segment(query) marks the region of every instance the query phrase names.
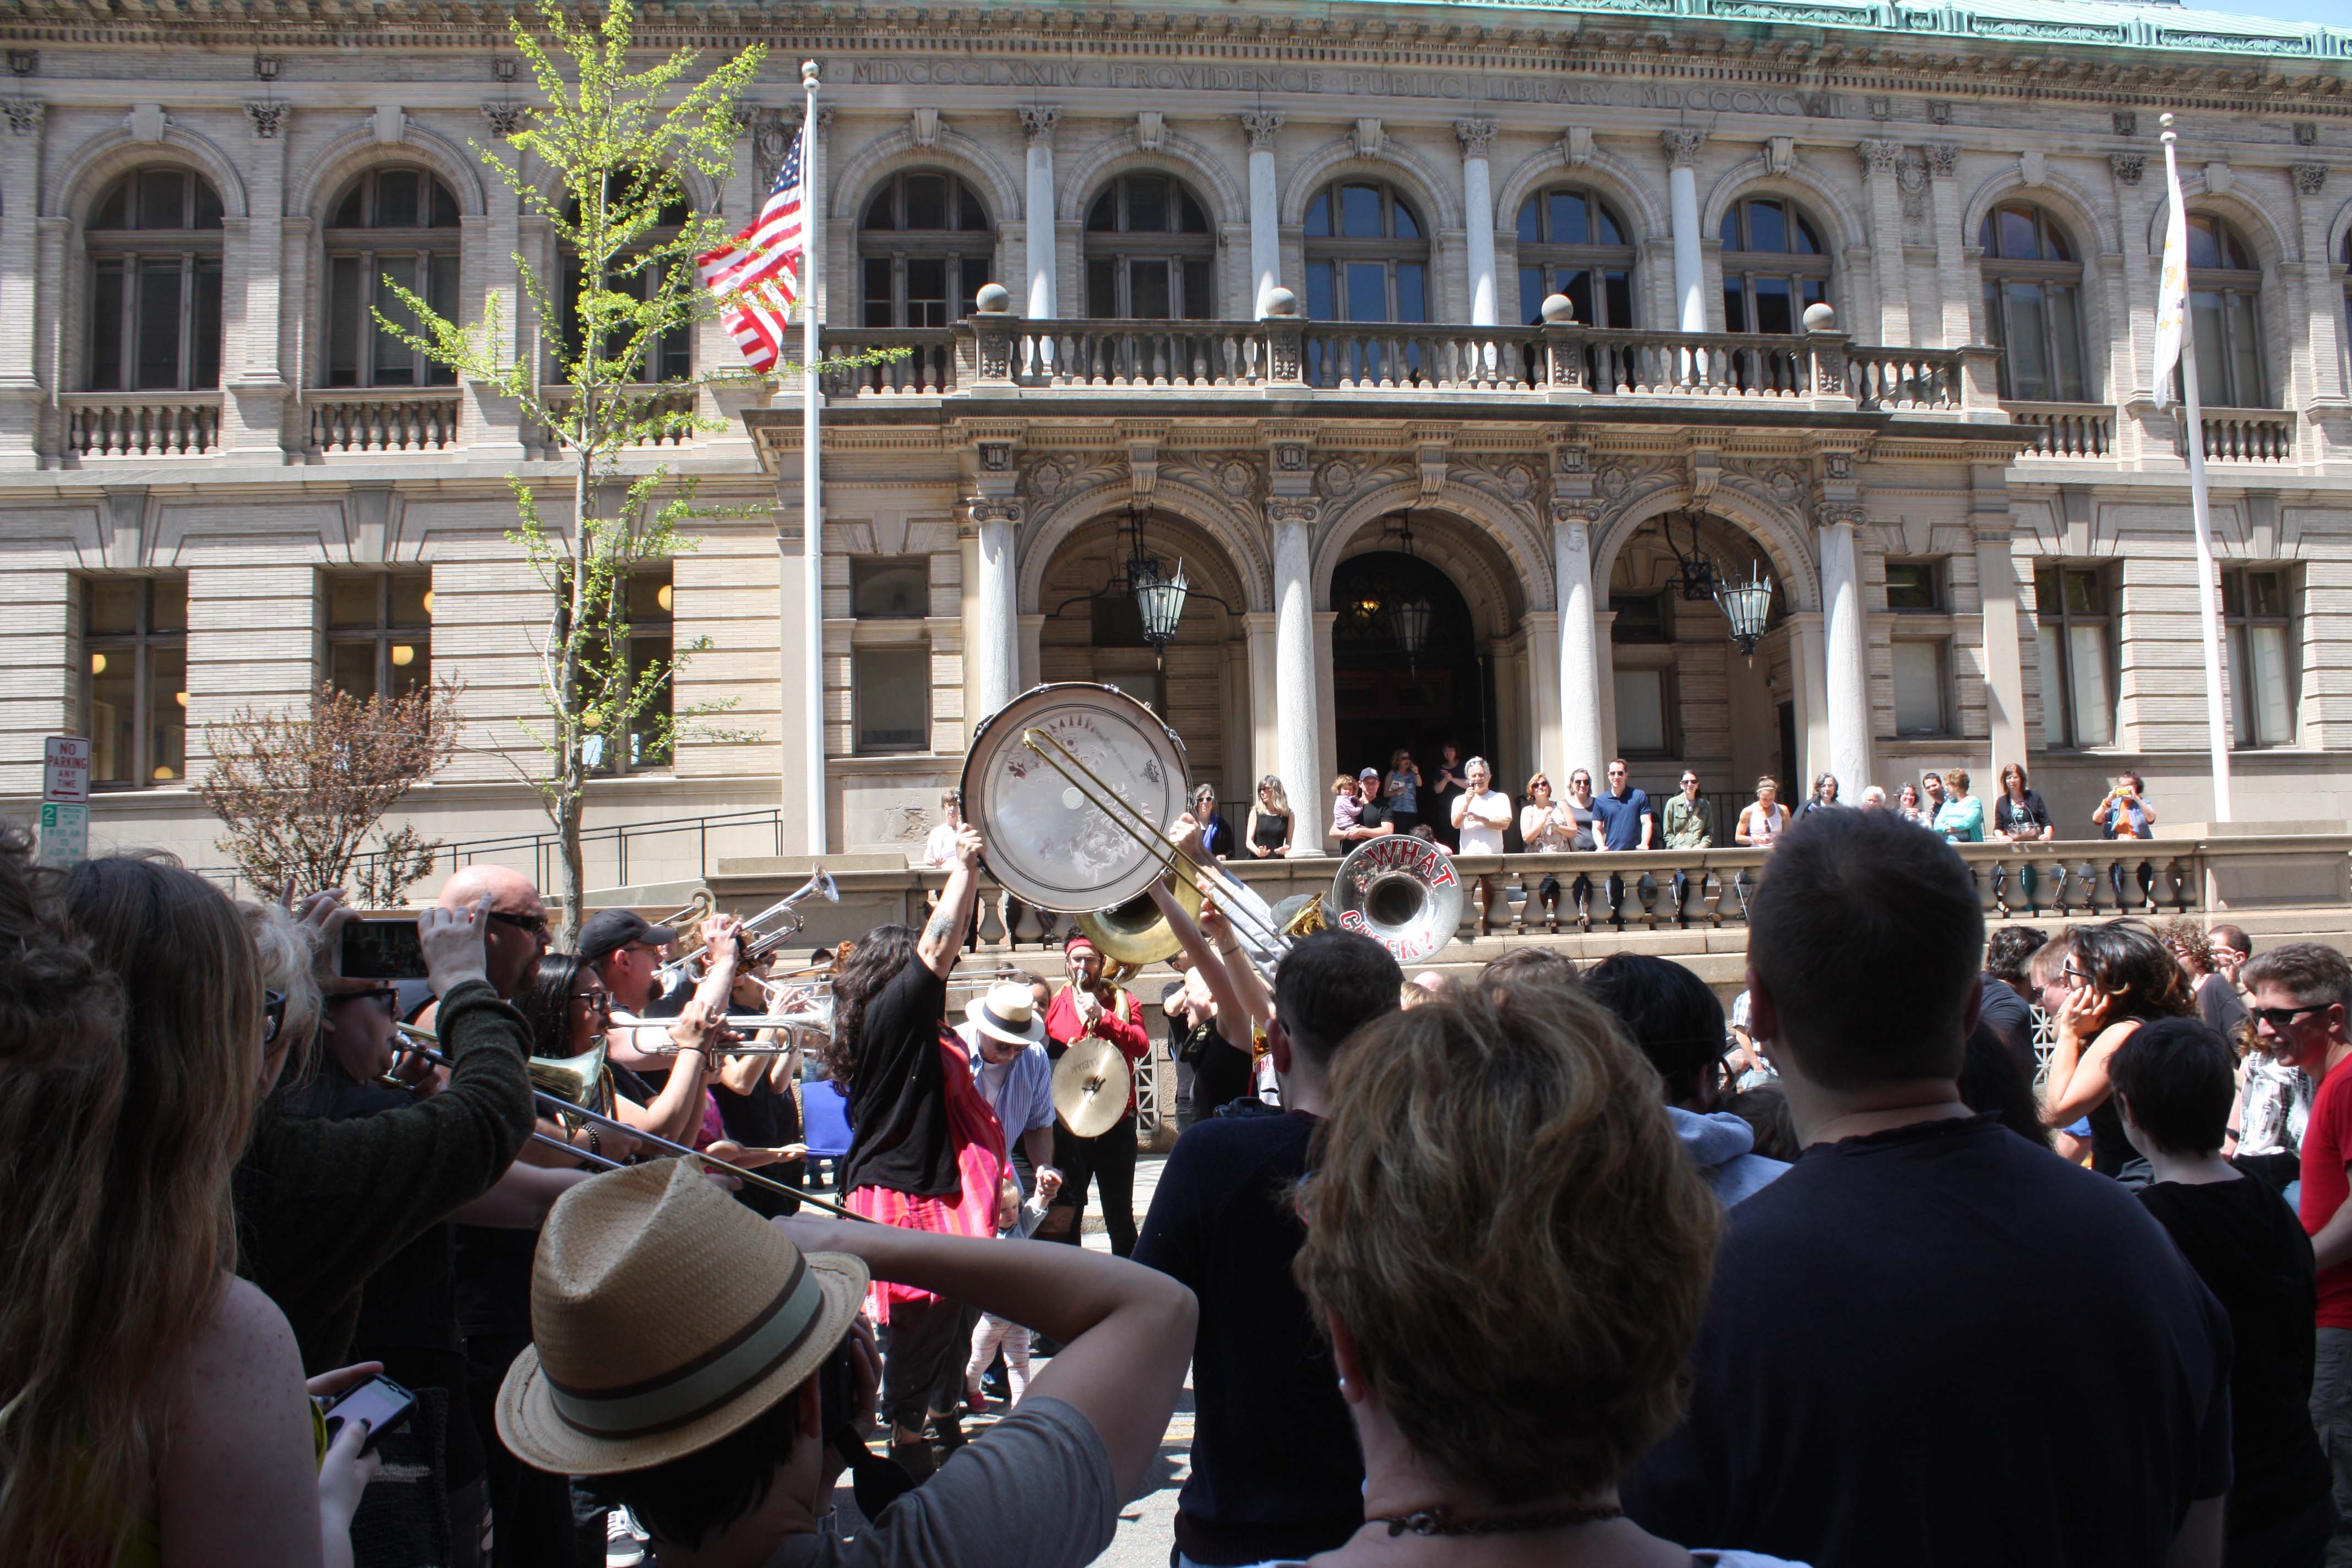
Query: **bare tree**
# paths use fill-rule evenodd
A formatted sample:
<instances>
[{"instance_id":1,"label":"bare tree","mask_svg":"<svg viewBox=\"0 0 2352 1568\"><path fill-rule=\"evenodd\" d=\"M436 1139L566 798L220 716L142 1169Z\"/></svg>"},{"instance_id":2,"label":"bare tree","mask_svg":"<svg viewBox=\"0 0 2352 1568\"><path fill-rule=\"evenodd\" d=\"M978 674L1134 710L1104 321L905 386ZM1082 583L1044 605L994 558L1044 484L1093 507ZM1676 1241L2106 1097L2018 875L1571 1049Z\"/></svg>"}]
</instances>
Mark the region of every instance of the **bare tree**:
<instances>
[{"instance_id":1,"label":"bare tree","mask_svg":"<svg viewBox=\"0 0 2352 1568\"><path fill-rule=\"evenodd\" d=\"M461 731L457 681L448 679L399 696L359 698L321 684L306 711L241 709L227 721L205 727L214 763L197 790L228 830L217 845L257 888L275 891L291 883L299 893L347 886L357 871L356 897L362 907L393 908L410 884L428 871L440 841L425 839L411 824L383 831L381 820L404 795L443 767L456 752Z\"/></svg>"}]
</instances>

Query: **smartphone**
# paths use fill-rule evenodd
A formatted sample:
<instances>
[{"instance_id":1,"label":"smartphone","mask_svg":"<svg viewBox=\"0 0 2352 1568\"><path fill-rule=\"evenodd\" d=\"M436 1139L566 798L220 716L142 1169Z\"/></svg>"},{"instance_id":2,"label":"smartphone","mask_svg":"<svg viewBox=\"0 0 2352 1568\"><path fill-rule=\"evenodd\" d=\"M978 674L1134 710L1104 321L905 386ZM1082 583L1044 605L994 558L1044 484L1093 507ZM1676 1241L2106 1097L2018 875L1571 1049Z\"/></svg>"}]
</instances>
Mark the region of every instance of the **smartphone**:
<instances>
[{"instance_id":1,"label":"smartphone","mask_svg":"<svg viewBox=\"0 0 2352 1568\"><path fill-rule=\"evenodd\" d=\"M377 980L416 980L427 978L427 968L422 950L416 917L371 917L352 921L343 928L337 972L344 977Z\"/></svg>"},{"instance_id":2,"label":"smartphone","mask_svg":"<svg viewBox=\"0 0 2352 1568\"><path fill-rule=\"evenodd\" d=\"M380 1374L338 1395L322 1412L331 1441L347 1421L365 1420L370 1427L362 1451L372 1451L380 1436L405 1421L416 1402L413 1394L401 1384Z\"/></svg>"}]
</instances>

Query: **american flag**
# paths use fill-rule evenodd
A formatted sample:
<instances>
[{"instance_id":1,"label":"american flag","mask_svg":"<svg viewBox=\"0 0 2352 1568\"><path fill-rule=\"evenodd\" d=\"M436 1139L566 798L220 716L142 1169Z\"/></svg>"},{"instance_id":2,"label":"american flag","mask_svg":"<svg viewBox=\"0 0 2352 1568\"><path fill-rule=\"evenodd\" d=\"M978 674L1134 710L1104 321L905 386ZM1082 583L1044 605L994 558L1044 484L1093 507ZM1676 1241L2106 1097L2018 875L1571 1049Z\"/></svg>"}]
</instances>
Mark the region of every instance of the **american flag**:
<instances>
[{"instance_id":1,"label":"american flag","mask_svg":"<svg viewBox=\"0 0 2352 1568\"><path fill-rule=\"evenodd\" d=\"M766 372L778 363L787 329L787 314L796 298L804 239L803 136L795 136L773 186L754 221L727 246L697 258L705 285L725 300L720 317L753 371Z\"/></svg>"}]
</instances>

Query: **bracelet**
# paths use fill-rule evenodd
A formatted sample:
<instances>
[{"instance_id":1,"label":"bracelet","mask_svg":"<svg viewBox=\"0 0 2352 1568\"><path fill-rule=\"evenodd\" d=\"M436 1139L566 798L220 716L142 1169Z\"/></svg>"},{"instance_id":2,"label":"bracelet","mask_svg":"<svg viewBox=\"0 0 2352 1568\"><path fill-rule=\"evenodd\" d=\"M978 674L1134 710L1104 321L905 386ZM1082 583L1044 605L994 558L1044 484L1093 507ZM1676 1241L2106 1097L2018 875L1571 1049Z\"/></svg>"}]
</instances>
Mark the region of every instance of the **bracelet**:
<instances>
[{"instance_id":1,"label":"bracelet","mask_svg":"<svg viewBox=\"0 0 2352 1568\"><path fill-rule=\"evenodd\" d=\"M587 1133L590 1155L601 1157L601 1145L598 1132L595 1128L590 1127L585 1130Z\"/></svg>"}]
</instances>

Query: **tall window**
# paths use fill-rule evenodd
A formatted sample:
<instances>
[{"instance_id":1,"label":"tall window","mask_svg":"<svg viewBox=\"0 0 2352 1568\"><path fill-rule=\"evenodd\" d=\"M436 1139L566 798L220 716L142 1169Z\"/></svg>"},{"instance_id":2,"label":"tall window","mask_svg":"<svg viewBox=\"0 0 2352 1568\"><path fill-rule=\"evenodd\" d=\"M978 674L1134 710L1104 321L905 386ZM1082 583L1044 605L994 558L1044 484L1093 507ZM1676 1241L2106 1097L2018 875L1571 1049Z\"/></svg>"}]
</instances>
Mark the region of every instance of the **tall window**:
<instances>
[{"instance_id":1,"label":"tall window","mask_svg":"<svg viewBox=\"0 0 2352 1568\"><path fill-rule=\"evenodd\" d=\"M1216 312L1212 277L1215 241L1205 210L1180 182L1154 173L1120 175L1097 197L1087 215L1083 243L1087 315L1097 318L1142 320L1213 319Z\"/></svg>"},{"instance_id":2,"label":"tall window","mask_svg":"<svg viewBox=\"0 0 2352 1568\"><path fill-rule=\"evenodd\" d=\"M109 191L91 214L85 235L92 268L88 389L96 391L181 391L218 387L222 307L222 202L211 184L193 171L152 167L127 174Z\"/></svg>"},{"instance_id":3,"label":"tall window","mask_svg":"<svg viewBox=\"0 0 2352 1568\"><path fill-rule=\"evenodd\" d=\"M1519 211L1517 225L1520 304L1524 319L1529 326L1540 323L1543 299L1557 291L1571 300L1579 323L1607 328L1628 328L1634 324L1631 278L1635 255L1623 224L1598 195L1578 188L1557 188L1530 196Z\"/></svg>"},{"instance_id":4,"label":"tall window","mask_svg":"<svg viewBox=\"0 0 2352 1568\"><path fill-rule=\"evenodd\" d=\"M851 561L852 654L852 694L854 748L859 753L916 752L929 750L930 655L922 622L929 608L929 557L861 557Z\"/></svg>"},{"instance_id":5,"label":"tall window","mask_svg":"<svg viewBox=\"0 0 2352 1568\"><path fill-rule=\"evenodd\" d=\"M454 385L455 372L411 348L376 319L378 314L414 331L420 328L393 286L410 290L446 320L457 319L458 293L458 213L455 197L438 179L420 168L387 168L368 171L354 183L335 208L325 232L328 280L327 383L334 386Z\"/></svg>"},{"instance_id":6,"label":"tall window","mask_svg":"<svg viewBox=\"0 0 2352 1568\"><path fill-rule=\"evenodd\" d=\"M621 650L625 665L609 675L607 688L614 693L636 691L651 670L661 670L660 683L649 702L629 719L626 731L609 743L606 733L593 734L583 742L583 758L589 767L610 773L670 766L674 760L675 668L671 662L675 654L673 568L665 563L638 570L630 575L621 602L627 630ZM604 662L600 649L597 660L600 675Z\"/></svg>"},{"instance_id":7,"label":"tall window","mask_svg":"<svg viewBox=\"0 0 2352 1568\"><path fill-rule=\"evenodd\" d=\"M991 280L994 236L988 216L977 194L960 176L939 171L909 171L892 175L869 200L860 224L859 242L863 321L866 327L939 328L973 312L979 288Z\"/></svg>"},{"instance_id":8,"label":"tall window","mask_svg":"<svg viewBox=\"0 0 2352 1568\"><path fill-rule=\"evenodd\" d=\"M430 682L432 584L430 569L327 574L322 580L328 682L339 690L359 698L403 696Z\"/></svg>"},{"instance_id":9,"label":"tall window","mask_svg":"<svg viewBox=\"0 0 2352 1568\"><path fill-rule=\"evenodd\" d=\"M187 584L184 574L150 578L89 579L83 584L84 675L82 710L86 731L92 743L92 783L100 787L134 788L180 782L185 774Z\"/></svg>"},{"instance_id":10,"label":"tall window","mask_svg":"<svg viewBox=\"0 0 2352 1568\"><path fill-rule=\"evenodd\" d=\"M1355 181L1332 184L1315 195L1306 212L1305 237L1308 316L1315 320L1362 322L1417 322L1428 321L1427 279L1430 248L1425 228L1402 196L1385 182Z\"/></svg>"},{"instance_id":11,"label":"tall window","mask_svg":"<svg viewBox=\"0 0 2352 1568\"><path fill-rule=\"evenodd\" d=\"M2263 368L2258 300L2263 279L2252 251L2225 220L2210 215L2191 214L2188 216L2189 314L2194 333L2202 402L2206 407L2260 407L2269 405Z\"/></svg>"},{"instance_id":12,"label":"tall window","mask_svg":"<svg viewBox=\"0 0 2352 1568\"><path fill-rule=\"evenodd\" d=\"M2041 569L2036 574L2040 654L2043 675L2044 741L2050 746L2094 747L2113 744L2116 728L2113 620L2106 575L2097 568L2063 566Z\"/></svg>"},{"instance_id":13,"label":"tall window","mask_svg":"<svg viewBox=\"0 0 2352 1568\"><path fill-rule=\"evenodd\" d=\"M2079 306L2083 265L2069 236L2041 208L2026 205L2003 205L1986 216L1980 233L1986 318L1991 343L2005 350L1999 368L2001 396L2028 401L2083 401L2087 396Z\"/></svg>"},{"instance_id":14,"label":"tall window","mask_svg":"<svg viewBox=\"0 0 2352 1568\"><path fill-rule=\"evenodd\" d=\"M681 325L650 338L640 363L626 372L641 384L685 379L692 374L692 327ZM668 270L677 264L674 258L667 268L641 254L618 257L604 285L613 291L643 300L656 298L669 287ZM681 196L663 205L655 226L639 237L637 245L646 251L674 241L690 218L690 208ZM567 344L579 342L577 304L583 271L576 256L568 253L564 256L561 331ZM609 177L610 200L625 196L634 175L615 174ZM577 201L569 205L568 217L576 224L581 212Z\"/></svg>"},{"instance_id":15,"label":"tall window","mask_svg":"<svg viewBox=\"0 0 2352 1568\"><path fill-rule=\"evenodd\" d=\"M2222 575L2223 608L2230 658L2235 744L2242 748L2291 745L2294 742L2297 687L2288 574L2278 569L2231 568Z\"/></svg>"},{"instance_id":16,"label":"tall window","mask_svg":"<svg viewBox=\"0 0 2352 1568\"><path fill-rule=\"evenodd\" d=\"M1741 199L1725 215L1720 232L1726 327L1728 331L1789 335L1800 331L1803 310L1811 304L1827 302L1832 266L1814 223L1793 204L1778 197L1759 196Z\"/></svg>"}]
</instances>

